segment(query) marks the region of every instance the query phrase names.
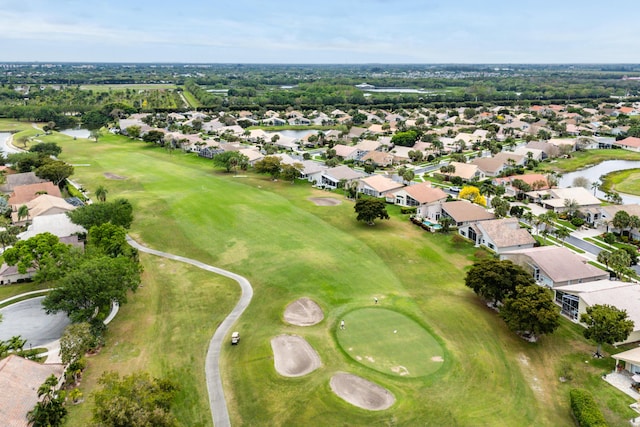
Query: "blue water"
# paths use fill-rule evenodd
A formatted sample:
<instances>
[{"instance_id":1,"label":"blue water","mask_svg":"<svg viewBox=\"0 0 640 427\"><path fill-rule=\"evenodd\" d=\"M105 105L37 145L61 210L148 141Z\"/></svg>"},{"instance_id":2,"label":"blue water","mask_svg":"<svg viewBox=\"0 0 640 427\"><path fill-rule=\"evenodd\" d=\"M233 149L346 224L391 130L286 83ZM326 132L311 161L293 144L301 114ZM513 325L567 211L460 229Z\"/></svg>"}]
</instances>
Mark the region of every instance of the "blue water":
<instances>
[{"instance_id":1,"label":"blue water","mask_svg":"<svg viewBox=\"0 0 640 427\"><path fill-rule=\"evenodd\" d=\"M440 224L431 222L431 221L424 219L423 221L423 225L424 224L435 229L441 229L442 227Z\"/></svg>"}]
</instances>

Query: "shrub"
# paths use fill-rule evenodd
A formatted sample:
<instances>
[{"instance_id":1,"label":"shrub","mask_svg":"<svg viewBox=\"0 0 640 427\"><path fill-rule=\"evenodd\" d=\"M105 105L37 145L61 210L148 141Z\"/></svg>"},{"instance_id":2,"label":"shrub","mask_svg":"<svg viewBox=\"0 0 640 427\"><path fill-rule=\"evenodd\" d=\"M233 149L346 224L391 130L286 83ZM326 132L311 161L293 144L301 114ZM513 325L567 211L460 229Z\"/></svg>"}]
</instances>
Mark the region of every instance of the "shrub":
<instances>
[{"instance_id":1,"label":"shrub","mask_svg":"<svg viewBox=\"0 0 640 427\"><path fill-rule=\"evenodd\" d=\"M583 389L572 389L570 392L571 409L580 427L606 427L607 424L592 395L587 391Z\"/></svg>"},{"instance_id":2,"label":"shrub","mask_svg":"<svg viewBox=\"0 0 640 427\"><path fill-rule=\"evenodd\" d=\"M417 208L413 207L401 207L400 209L400 213L403 214L416 214Z\"/></svg>"},{"instance_id":3,"label":"shrub","mask_svg":"<svg viewBox=\"0 0 640 427\"><path fill-rule=\"evenodd\" d=\"M614 233L608 232L609 233L605 233L603 239L606 243L611 244L615 243L616 239L616 235Z\"/></svg>"},{"instance_id":4,"label":"shrub","mask_svg":"<svg viewBox=\"0 0 640 427\"><path fill-rule=\"evenodd\" d=\"M582 218L576 217L575 217L571 219L571 224L575 226L575 227L579 227L583 225L585 222Z\"/></svg>"},{"instance_id":5,"label":"shrub","mask_svg":"<svg viewBox=\"0 0 640 427\"><path fill-rule=\"evenodd\" d=\"M459 234L457 233L452 236L452 243L456 246L466 243L467 240Z\"/></svg>"}]
</instances>

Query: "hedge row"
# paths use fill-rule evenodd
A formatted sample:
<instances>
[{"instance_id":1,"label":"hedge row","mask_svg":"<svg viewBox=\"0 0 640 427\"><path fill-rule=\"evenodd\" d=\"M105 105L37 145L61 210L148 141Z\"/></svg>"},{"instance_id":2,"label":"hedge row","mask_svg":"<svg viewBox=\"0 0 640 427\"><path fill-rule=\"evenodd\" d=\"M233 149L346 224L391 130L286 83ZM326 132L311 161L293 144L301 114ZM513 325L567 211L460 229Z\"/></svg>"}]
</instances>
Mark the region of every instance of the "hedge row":
<instances>
[{"instance_id":1,"label":"hedge row","mask_svg":"<svg viewBox=\"0 0 640 427\"><path fill-rule=\"evenodd\" d=\"M571 408L576 419L580 427L607 427L607 424L592 395L587 391L583 389L572 389L570 392Z\"/></svg>"}]
</instances>

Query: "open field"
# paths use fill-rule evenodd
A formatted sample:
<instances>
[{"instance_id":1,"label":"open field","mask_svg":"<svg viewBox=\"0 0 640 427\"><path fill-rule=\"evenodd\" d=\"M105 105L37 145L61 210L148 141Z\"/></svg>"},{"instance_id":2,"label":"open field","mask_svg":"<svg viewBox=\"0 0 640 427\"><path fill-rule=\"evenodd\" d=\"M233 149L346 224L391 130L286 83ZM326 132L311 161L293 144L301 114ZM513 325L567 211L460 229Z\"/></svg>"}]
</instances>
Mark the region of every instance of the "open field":
<instances>
[{"instance_id":1,"label":"open field","mask_svg":"<svg viewBox=\"0 0 640 427\"><path fill-rule=\"evenodd\" d=\"M12 119L0 118L0 132L17 132L25 130L32 128L31 122L16 121Z\"/></svg>"},{"instance_id":2,"label":"open field","mask_svg":"<svg viewBox=\"0 0 640 427\"><path fill-rule=\"evenodd\" d=\"M629 169L610 173L602 177L602 186L603 191L609 191L614 190L623 193L636 195L640 195L640 169Z\"/></svg>"},{"instance_id":3,"label":"open field","mask_svg":"<svg viewBox=\"0 0 640 427\"><path fill-rule=\"evenodd\" d=\"M110 91L131 89L132 90L160 90L175 89L177 86L174 84L89 84L85 85L81 85L79 89L86 90L90 90L98 92L106 92Z\"/></svg>"},{"instance_id":4,"label":"open field","mask_svg":"<svg viewBox=\"0 0 640 427\"><path fill-rule=\"evenodd\" d=\"M592 361L589 356L594 346L582 339L581 328L565 320L557 333L532 345L519 339L462 283L466 268L474 261L475 249L466 244L452 245L450 236L421 232L390 206L391 219L371 227L356 222L352 202L345 200L337 206L317 206L307 198L327 196L304 183L275 182L251 174L243 178L215 171L210 161L189 155L169 152L117 136L104 136L98 143L51 135L63 148L62 159L70 163L91 165L77 168L73 178L90 191L103 184L109 191L109 198L126 197L133 203L136 215L131 234L151 247L197 259L245 275L255 287L254 300L234 329L242 331L241 345L223 348L223 379L233 425L309 425L461 425L548 426L573 425L568 406L568 389L581 385L591 390L611 425L619 425L632 416L629 399L603 382L599 375L613 367L612 359ZM103 370L115 369L125 373L139 368L178 379L183 387L174 412L185 426L211 425L203 373L205 351L214 328L235 303L239 291L231 281L142 254L145 270L143 285L110 326L106 346L99 355L91 357L81 389L89 394ZM387 375L362 365L341 352L332 329L348 312L372 305L376 294L384 307L420 321L444 348L444 367L419 379ZM280 334L301 334L321 356L323 367L304 377L292 379L279 376L274 369L270 340ZM390 409L374 413L353 407L330 392L329 379L337 372L353 373L387 388L397 399ZM283 308L303 295L313 299L322 307L326 319L316 325L304 328L284 323ZM69 425L85 425L89 417L91 400L72 408ZM572 370L574 380L563 384L558 381L563 365ZM106 178L105 173L127 178L119 181Z\"/></svg>"}]
</instances>

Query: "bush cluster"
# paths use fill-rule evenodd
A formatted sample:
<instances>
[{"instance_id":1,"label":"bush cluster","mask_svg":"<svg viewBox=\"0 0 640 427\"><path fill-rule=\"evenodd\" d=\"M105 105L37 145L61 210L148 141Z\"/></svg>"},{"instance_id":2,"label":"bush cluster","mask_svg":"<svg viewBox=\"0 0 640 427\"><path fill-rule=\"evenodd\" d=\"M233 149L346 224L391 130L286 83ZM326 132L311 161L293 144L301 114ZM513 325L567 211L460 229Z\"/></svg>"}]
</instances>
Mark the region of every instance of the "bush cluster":
<instances>
[{"instance_id":1,"label":"bush cluster","mask_svg":"<svg viewBox=\"0 0 640 427\"><path fill-rule=\"evenodd\" d=\"M592 395L587 391L583 389L573 389L570 391L571 409L580 427L607 427L607 424Z\"/></svg>"}]
</instances>

